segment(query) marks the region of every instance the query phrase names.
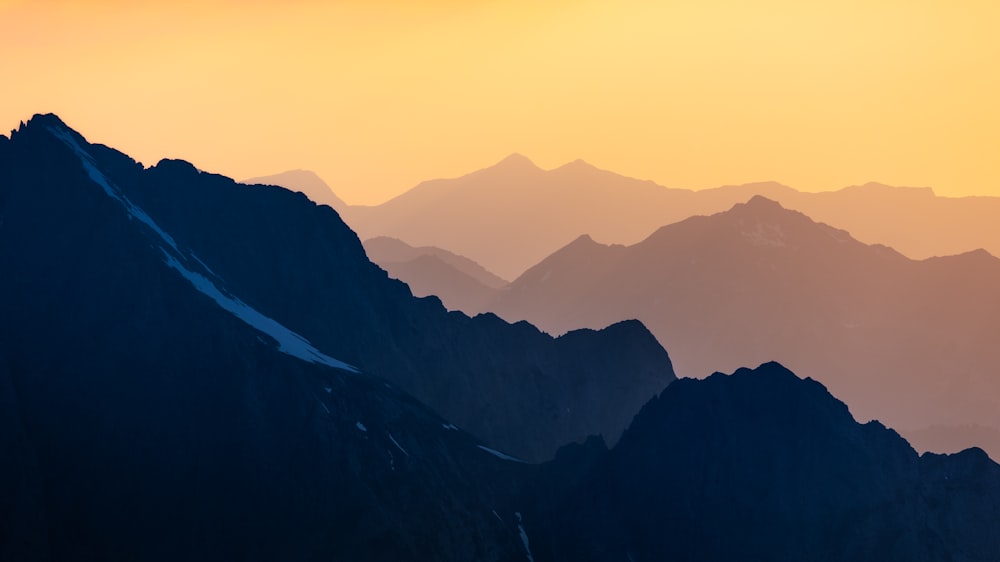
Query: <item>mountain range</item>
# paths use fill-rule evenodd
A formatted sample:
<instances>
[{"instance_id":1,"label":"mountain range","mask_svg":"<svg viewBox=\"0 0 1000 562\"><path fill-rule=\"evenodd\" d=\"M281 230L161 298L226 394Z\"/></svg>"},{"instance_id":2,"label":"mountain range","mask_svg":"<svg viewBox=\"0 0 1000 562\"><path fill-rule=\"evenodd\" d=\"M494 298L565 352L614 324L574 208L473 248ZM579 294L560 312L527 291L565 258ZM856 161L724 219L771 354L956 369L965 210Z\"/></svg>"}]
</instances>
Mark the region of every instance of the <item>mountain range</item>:
<instances>
[{"instance_id":1,"label":"mountain range","mask_svg":"<svg viewBox=\"0 0 1000 562\"><path fill-rule=\"evenodd\" d=\"M367 259L359 241L334 210L281 188L240 184L170 159L146 169L119 151L89 142L53 115L39 115L0 141L0 444L0 556L3 560L609 560L993 560L1000 547L995 518L1000 509L1000 468L977 448L953 455L916 454L897 434L874 421L861 425L822 385L772 363L700 380L674 380L670 359L636 320L551 338L528 324L445 311L435 298L417 298ZM564 445L548 463L526 462L509 453L544 455L561 438ZM577 438L592 427L607 437Z\"/></svg>"},{"instance_id":2,"label":"mountain range","mask_svg":"<svg viewBox=\"0 0 1000 562\"><path fill-rule=\"evenodd\" d=\"M579 160L551 170L541 169L523 155L513 154L493 166L457 178L429 180L380 205L343 207L342 213L347 223L365 239L385 235L415 246L435 246L463 255L506 279L511 279L584 233L603 243L632 245L644 239L660 227L692 216L718 213L759 194L818 220L845 229L862 242L889 246L914 259L957 254L982 248L1000 256L1000 231L995 226L1000 210L999 197L940 197L929 188L894 187L873 182L829 192L813 193L799 191L775 182L762 182L694 191L668 187L602 170Z\"/></svg>"},{"instance_id":3,"label":"mountain range","mask_svg":"<svg viewBox=\"0 0 1000 562\"><path fill-rule=\"evenodd\" d=\"M140 208L178 245L198 256L194 273L217 281L218 289L303 337L323 353L373 375L382 376L496 448L533 461L550 457L560 445L599 433L614 441L640 406L674 378L669 357L639 322L619 322L601 331L582 330L554 339L524 322L513 326L489 314L474 318L446 311L437 298L413 299L408 288L368 261L358 239L331 209L277 187L246 187L221 176L200 172L184 161L165 160L146 170L121 153L66 133L94 165L127 199L128 205ZM50 131L66 128L38 117L11 141L18 176L13 184L30 193L40 183L51 199L57 196L51 187L83 182L79 165L50 166L47 161L62 153L64 161L76 155ZM22 251L54 261L54 250L36 250L25 244ZM31 213L10 211L4 228L13 233L15 216L31 217ZM67 211L71 218L87 210L89 201L81 201ZM27 231L16 238L27 241L50 239ZM58 250L76 256L84 253L70 244ZM56 173L75 174L68 178L51 176ZM94 276L81 272L83 281Z\"/></svg>"},{"instance_id":4,"label":"mountain range","mask_svg":"<svg viewBox=\"0 0 1000 562\"><path fill-rule=\"evenodd\" d=\"M1000 427L999 349L994 338L1000 331L1000 301L995 294L1000 282L1000 260L981 250L951 257L912 260L887 247L860 243L848 234L759 196L722 213L691 218L659 229L647 239L633 246L603 245L584 235L519 276L488 308L510 320L527 319L550 333L606 323L611 318L639 318L671 352L674 365L680 375L699 377L773 359L824 382L863 419L877 418L903 429L921 429L931 425ZM980 443L963 440L956 428L952 450Z\"/></svg>"}]
</instances>

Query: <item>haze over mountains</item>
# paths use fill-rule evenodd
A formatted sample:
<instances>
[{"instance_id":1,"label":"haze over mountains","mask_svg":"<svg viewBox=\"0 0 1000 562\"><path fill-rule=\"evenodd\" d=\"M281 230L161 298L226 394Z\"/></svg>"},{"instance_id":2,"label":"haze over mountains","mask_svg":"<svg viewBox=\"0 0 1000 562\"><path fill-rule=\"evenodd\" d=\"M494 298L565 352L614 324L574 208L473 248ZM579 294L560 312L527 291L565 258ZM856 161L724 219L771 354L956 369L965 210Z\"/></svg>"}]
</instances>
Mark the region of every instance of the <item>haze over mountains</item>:
<instances>
[{"instance_id":1,"label":"haze over mountains","mask_svg":"<svg viewBox=\"0 0 1000 562\"><path fill-rule=\"evenodd\" d=\"M36 116L0 144L0 448L0 560L584 560L617 561L766 559L771 560L994 560L999 549L1000 467L975 448L955 455L917 455L899 436L875 421L861 426L820 383L799 378L775 362L701 380L674 380L670 359L642 324L633 320L553 339L527 324L445 311L436 298L417 298L367 259L357 237L332 210L281 188L245 185L169 159L147 169L112 148L90 143L53 115ZM504 453L543 456L565 443L550 463L530 464ZM778 248L773 231L752 228L750 240ZM605 433L575 444L585 432Z\"/></svg>"},{"instance_id":2,"label":"haze over mountains","mask_svg":"<svg viewBox=\"0 0 1000 562\"><path fill-rule=\"evenodd\" d=\"M877 418L901 429L974 424L1000 428L1000 349L995 342L1000 330L1000 260L981 250L951 257L914 261L885 246L869 246L856 241L848 234L758 196L725 212L706 217L694 217L659 229L646 240L631 246L605 246L584 235L541 262L512 283L489 308L509 320L526 319L555 335L573 327L600 325L612 318L639 318L671 352L678 374L696 377L775 359L797 371L811 373L847 402L860 419ZM955 437L958 449L973 444Z\"/></svg>"},{"instance_id":3,"label":"haze over mountains","mask_svg":"<svg viewBox=\"0 0 1000 562\"><path fill-rule=\"evenodd\" d=\"M522 155L514 154L493 166L458 178L426 181L383 204L371 207L351 206L341 211L346 221L364 239L380 236L394 237L414 246L435 246L463 255L506 279L513 279L537 262L584 233L603 243L635 244L660 227L693 216L723 211L760 194L818 220L845 229L862 242L886 244L912 258L951 255L982 248L1000 256L1000 230L994 226L1000 213L1000 197L938 197L928 188L893 187L872 183L824 193L804 193L771 181L696 191L667 187L601 170L579 160L552 170L543 170Z\"/></svg>"},{"instance_id":4,"label":"haze over mountains","mask_svg":"<svg viewBox=\"0 0 1000 562\"><path fill-rule=\"evenodd\" d=\"M399 240L386 237L377 237L363 242L366 253L370 259L388 272L390 276L405 282L416 296L436 295L447 308L473 314L487 310L490 303L496 298L497 290L508 285L507 281L486 270L473 261L443 249L429 246L415 248Z\"/></svg>"}]
</instances>

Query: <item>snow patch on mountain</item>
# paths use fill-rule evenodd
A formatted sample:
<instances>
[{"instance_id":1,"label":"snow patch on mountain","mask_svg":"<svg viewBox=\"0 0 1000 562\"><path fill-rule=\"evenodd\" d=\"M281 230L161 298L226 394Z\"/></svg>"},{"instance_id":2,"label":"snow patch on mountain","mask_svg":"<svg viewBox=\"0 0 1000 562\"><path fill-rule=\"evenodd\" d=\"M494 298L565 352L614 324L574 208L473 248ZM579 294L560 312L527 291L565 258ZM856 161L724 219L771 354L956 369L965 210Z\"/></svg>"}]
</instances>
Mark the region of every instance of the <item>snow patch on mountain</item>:
<instances>
[{"instance_id":1,"label":"snow patch on mountain","mask_svg":"<svg viewBox=\"0 0 1000 562\"><path fill-rule=\"evenodd\" d=\"M280 351L309 362L323 364L336 368L355 372L359 372L355 367L324 354L311 345L306 339L237 299L222 293L211 280L188 269L175 258L164 250L165 261L168 266L176 270L198 290L215 301L220 307L259 331L271 337L277 342Z\"/></svg>"},{"instance_id":2,"label":"snow patch on mountain","mask_svg":"<svg viewBox=\"0 0 1000 562\"><path fill-rule=\"evenodd\" d=\"M409 456L409 454L395 439L392 435L391 433L387 433L388 436L391 441L400 451L404 453L404 455Z\"/></svg>"},{"instance_id":3,"label":"snow patch on mountain","mask_svg":"<svg viewBox=\"0 0 1000 562\"><path fill-rule=\"evenodd\" d=\"M526 551L526 557L529 562L534 562L533 556L531 551L528 537L522 523L522 517L520 511L515 513L519 535Z\"/></svg>"},{"instance_id":4,"label":"snow patch on mountain","mask_svg":"<svg viewBox=\"0 0 1000 562\"><path fill-rule=\"evenodd\" d=\"M85 170L92 181L102 188L108 196L122 204L129 216L143 222L176 252L180 255L180 250L172 237L159 227L151 217L128 199L115 187L113 187L104 175L97 167L93 157L80 146L69 132L50 128L50 132L70 148L79 158Z\"/></svg>"},{"instance_id":5,"label":"snow patch on mountain","mask_svg":"<svg viewBox=\"0 0 1000 562\"><path fill-rule=\"evenodd\" d=\"M527 464L527 461L511 456L496 450L490 448L483 445L477 445L478 448L486 452L503 460Z\"/></svg>"}]
</instances>

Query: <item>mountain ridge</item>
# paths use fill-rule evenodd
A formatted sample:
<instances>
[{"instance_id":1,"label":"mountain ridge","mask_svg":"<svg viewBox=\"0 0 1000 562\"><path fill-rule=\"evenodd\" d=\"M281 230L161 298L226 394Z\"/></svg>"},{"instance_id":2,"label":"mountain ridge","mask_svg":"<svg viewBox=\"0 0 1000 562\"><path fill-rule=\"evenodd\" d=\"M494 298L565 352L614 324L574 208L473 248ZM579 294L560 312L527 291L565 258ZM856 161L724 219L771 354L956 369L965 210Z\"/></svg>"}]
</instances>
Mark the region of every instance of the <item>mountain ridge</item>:
<instances>
[{"instance_id":1,"label":"mountain ridge","mask_svg":"<svg viewBox=\"0 0 1000 562\"><path fill-rule=\"evenodd\" d=\"M943 197L924 187L892 187L874 182L823 192L803 192L777 182L770 181L695 190L670 187L571 162L552 170L526 166L522 172L502 166L488 167L456 178L429 180L379 205L346 209L344 218L366 238L388 235L418 246L427 245L450 248L510 280L584 232L608 243L635 244L657 228L691 216L713 214L760 194L823 222L843 228L865 243L887 245L914 259L958 253L981 247L1000 255L1000 239L991 218L1000 212L1000 197ZM525 234L510 233L503 225L518 224ZM503 233L503 245L491 241Z\"/></svg>"}]
</instances>

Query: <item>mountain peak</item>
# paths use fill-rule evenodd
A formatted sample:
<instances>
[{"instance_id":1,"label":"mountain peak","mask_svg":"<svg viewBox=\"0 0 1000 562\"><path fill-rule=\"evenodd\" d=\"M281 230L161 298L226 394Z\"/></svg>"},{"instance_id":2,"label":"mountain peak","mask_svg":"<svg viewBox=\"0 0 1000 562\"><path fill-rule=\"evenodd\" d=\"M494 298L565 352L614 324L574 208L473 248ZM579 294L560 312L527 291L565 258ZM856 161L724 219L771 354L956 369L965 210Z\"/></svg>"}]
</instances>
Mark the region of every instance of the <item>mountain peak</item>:
<instances>
[{"instance_id":1,"label":"mountain peak","mask_svg":"<svg viewBox=\"0 0 1000 562\"><path fill-rule=\"evenodd\" d=\"M761 195L755 195L742 205L743 206L750 209L755 209L782 210L786 209L778 202Z\"/></svg>"},{"instance_id":2,"label":"mountain peak","mask_svg":"<svg viewBox=\"0 0 1000 562\"><path fill-rule=\"evenodd\" d=\"M31 117L25 126L39 126L56 127L62 129L70 129L56 114L50 113L45 114L36 114Z\"/></svg>"},{"instance_id":3,"label":"mountain peak","mask_svg":"<svg viewBox=\"0 0 1000 562\"><path fill-rule=\"evenodd\" d=\"M538 169L538 166L529 158L519 153L516 152L509 155L497 163L494 167L529 169Z\"/></svg>"},{"instance_id":4,"label":"mountain peak","mask_svg":"<svg viewBox=\"0 0 1000 562\"><path fill-rule=\"evenodd\" d=\"M559 167L552 171L588 171L597 170L599 169L582 159L578 158Z\"/></svg>"}]
</instances>

